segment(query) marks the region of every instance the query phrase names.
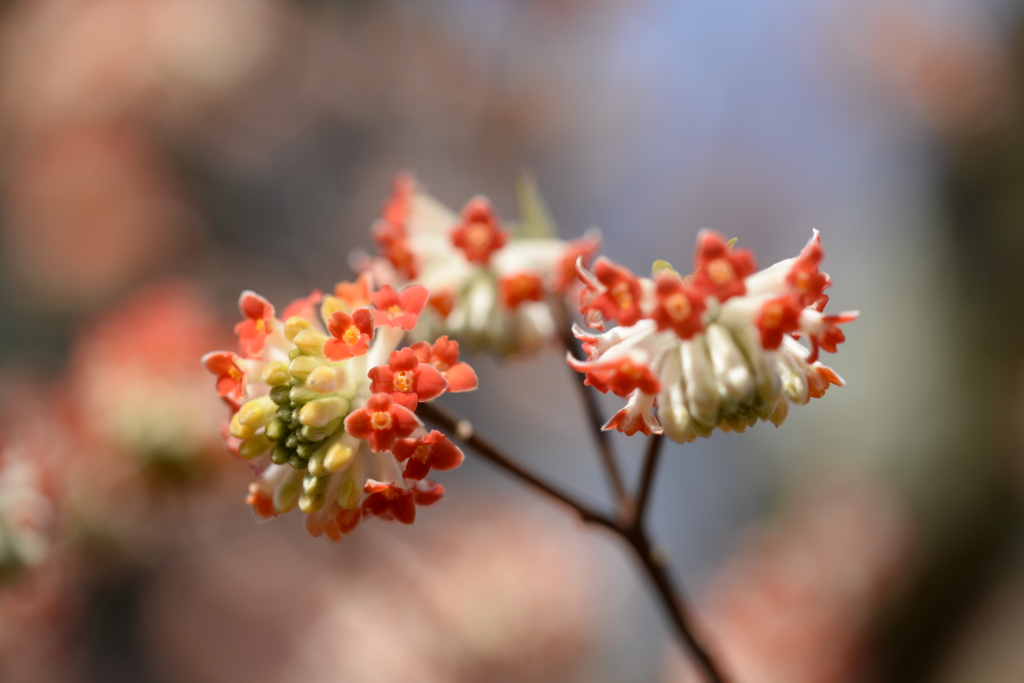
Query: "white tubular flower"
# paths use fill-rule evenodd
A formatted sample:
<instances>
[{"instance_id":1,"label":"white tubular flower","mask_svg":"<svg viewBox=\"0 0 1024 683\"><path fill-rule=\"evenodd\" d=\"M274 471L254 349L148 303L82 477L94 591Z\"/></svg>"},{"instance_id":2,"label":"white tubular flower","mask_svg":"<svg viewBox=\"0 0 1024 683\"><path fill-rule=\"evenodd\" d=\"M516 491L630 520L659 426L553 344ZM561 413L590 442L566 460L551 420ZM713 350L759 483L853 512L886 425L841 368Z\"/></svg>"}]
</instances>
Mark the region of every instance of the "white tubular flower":
<instances>
[{"instance_id":1,"label":"white tubular flower","mask_svg":"<svg viewBox=\"0 0 1024 683\"><path fill-rule=\"evenodd\" d=\"M629 399L626 406L612 417L603 429L617 429L629 435L663 433L679 443L709 436L716 429L741 432L761 419L780 426L788 412L788 403L805 403L824 394L829 385L845 383L833 370L817 361L821 349L832 353L845 338L838 325L855 319L857 312L827 315L822 312L829 298L823 292L832 282L819 268L823 255L817 230L798 257L780 262L758 273L751 251L734 248L719 234L705 229L698 235L693 274L683 278L664 262L655 263L654 278L640 278L601 256L591 272L578 262L578 274L585 286L580 293L580 311L589 326L603 333L591 334L573 327L589 358L582 362L569 355L567 361L574 369L587 375L584 383ZM618 326L604 333L605 320L617 322Z\"/></svg>"},{"instance_id":2,"label":"white tubular flower","mask_svg":"<svg viewBox=\"0 0 1024 683\"><path fill-rule=\"evenodd\" d=\"M431 470L450 470L462 463L463 453L439 431L428 432L414 413L418 404L445 393L476 389L477 377L468 365L458 361L458 344L443 337L431 345L425 342L399 349L404 333L413 328L428 299L428 291L418 284L397 292L388 285L373 293L366 275L356 283L339 283L334 296L321 297L320 291L292 303L279 320L269 302L252 292L244 292L239 303L245 319L236 326L242 355L225 351L206 354L202 363L218 377L217 390L233 412L225 434L230 449L251 464L256 475L247 500L258 517L269 518L298 508L305 514L308 533L337 540L352 531L367 514L408 524L414 522L417 505L429 505L443 497L443 487L424 479Z\"/></svg>"},{"instance_id":3,"label":"white tubular flower","mask_svg":"<svg viewBox=\"0 0 1024 683\"><path fill-rule=\"evenodd\" d=\"M575 263L581 257L588 263L600 245L600 233L593 229L577 240L567 242L551 237L551 223L532 183L523 181L520 196L524 218L519 230L508 230L498 219L488 199L481 196L472 198L458 215L418 188L412 176L404 173L396 179L394 193L371 230L381 256L374 258L364 256L356 259L356 270L372 273L375 281L400 287L410 283L424 284L432 294L413 336L430 339L444 333L477 347L497 351L502 354L527 353L537 350L555 338L557 328L547 301L550 294L563 296L576 284Z\"/></svg>"}]
</instances>

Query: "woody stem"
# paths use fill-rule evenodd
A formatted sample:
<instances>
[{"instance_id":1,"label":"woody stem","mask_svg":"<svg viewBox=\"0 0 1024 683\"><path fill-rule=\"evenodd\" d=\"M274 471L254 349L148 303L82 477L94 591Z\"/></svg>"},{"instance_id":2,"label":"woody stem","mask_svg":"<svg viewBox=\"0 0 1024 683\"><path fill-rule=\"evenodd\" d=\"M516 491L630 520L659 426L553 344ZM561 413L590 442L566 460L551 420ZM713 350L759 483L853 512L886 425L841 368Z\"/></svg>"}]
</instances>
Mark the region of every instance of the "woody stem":
<instances>
[{"instance_id":1,"label":"woody stem","mask_svg":"<svg viewBox=\"0 0 1024 683\"><path fill-rule=\"evenodd\" d=\"M574 376L572 384L578 388L588 422L606 473L617 505L620 517L626 517L629 513L629 498L607 432L602 430L604 423L596 402L596 396L583 383L578 381L578 375L570 368ZM571 327L570 319L564 297L556 296L551 298L551 305L565 350L579 360L579 355Z\"/></svg>"},{"instance_id":2,"label":"woody stem","mask_svg":"<svg viewBox=\"0 0 1024 683\"><path fill-rule=\"evenodd\" d=\"M694 634L688 610L672 581L663 558L652 547L643 523L643 518L660 449L661 437L653 437L649 443L639 493L635 500L625 499L632 512L627 518L614 519L589 507L525 469L495 446L475 432L469 423L434 403L420 403L417 412L426 420L454 435L484 458L524 482L573 509L584 521L600 525L621 537L634 552L653 585L678 635L709 683L726 683L724 677L706 649Z\"/></svg>"}]
</instances>

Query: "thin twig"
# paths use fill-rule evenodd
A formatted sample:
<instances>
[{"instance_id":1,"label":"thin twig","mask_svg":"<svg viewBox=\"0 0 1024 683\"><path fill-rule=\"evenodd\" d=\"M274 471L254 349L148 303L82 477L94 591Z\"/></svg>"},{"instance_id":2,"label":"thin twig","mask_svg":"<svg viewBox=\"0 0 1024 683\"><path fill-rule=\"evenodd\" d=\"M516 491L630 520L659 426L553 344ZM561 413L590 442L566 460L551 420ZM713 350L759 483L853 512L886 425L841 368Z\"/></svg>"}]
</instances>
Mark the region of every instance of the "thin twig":
<instances>
[{"instance_id":1,"label":"thin twig","mask_svg":"<svg viewBox=\"0 0 1024 683\"><path fill-rule=\"evenodd\" d=\"M596 395L583 384L575 370L569 369L573 375L572 383L577 389L584 407L584 411L605 469L620 515L624 517L627 511L629 498L611 444L608 433L602 430L604 422L597 404ZM564 348L575 357L579 358L574 337L571 330L571 323L564 297L556 296L551 298L551 306Z\"/></svg>"},{"instance_id":2,"label":"thin twig","mask_svg":"<svg viewBox=\"0 0 1024 683\"><path fill-rule=\"evenodd\" d=\"M473 430L468 421L462 420L440 406L433 403L420 403L416 411L428 421L442 428L472 448L480 455L521 480L574 509L584 521L596 523L609 528L615 528L615 522L605 515L594 510L531 473L507 456Z\"/></svg>"},{"instance_id":3,"label":"thin twig","mask_svg":"<svg viewBox=\"0 0 1024 683\"><path fill-rule=\"evenodd\" d=\"M648 576L655 587L661 599L661 603L668 613L677 633L685 643L701 671L710 683L725 683L725 678L707 650L697 638L690 623L691 619L686 608L665 567L664 560L655 554L642 528L632 533L622 532L624 537L635 551Z\"/></svg>"},{"instance_id":4,"label":"thin twig","mask_svg":"<svg viewBox=\"0 0 1024 683\"><path fill-rule=\"evenodd\" d=\"M640 493L634 507L638 514L629 519L614 520L590 508L529 472L474 431L466 421L460 419L448 411L433 403L420 403L417 412L425 419L451 433L486 459L528 484L575 510L583 520L603 526L622 538L633 550L659 595L662 606L667 611L677 633L693 656L709 683L725 683L725 679L706 650L694 634L687 611L665 567L663 559L654 552L648 539L639 514L645 508L661 443L654 440L649 444Z\"/></svg>"},{"instance_id":5,"label":"thin twig","mask_svg":"<svg viewBox=\"0 0 1024 683\"><path fill-rule=\"evenodd\" d=\"M641 529L643 525L643 519L647 508L654 475L659 459L663 438L662 434L655 434L649 437L645 455L640 485L633 507L631 524L636 529Z\"/></svg>"}]
</instances>

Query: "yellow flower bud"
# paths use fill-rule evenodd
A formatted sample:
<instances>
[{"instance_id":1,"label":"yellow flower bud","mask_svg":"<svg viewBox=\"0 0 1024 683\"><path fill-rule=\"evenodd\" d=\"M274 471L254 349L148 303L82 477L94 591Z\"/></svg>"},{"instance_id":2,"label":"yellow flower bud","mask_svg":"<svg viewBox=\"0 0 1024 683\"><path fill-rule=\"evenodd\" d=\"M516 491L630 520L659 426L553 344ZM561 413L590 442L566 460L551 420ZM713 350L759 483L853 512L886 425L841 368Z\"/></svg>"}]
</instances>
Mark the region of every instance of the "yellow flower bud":
<instances>
[{"instance_id":1,"label":"yellow flower bud","mask_svg":"<svg viewBox=\"0 0 1024 683\"><path fill-rule=\"evenodd\" d=\"M323 461L323 465L326 470L333 473L338 473L344 471L352 461L354 456L354 451L351 447L339 442L335 442L328 450Z\"/></svg>"},{"instance_id":2,"label":"yellow flower bud","mask_svg":"<svg viewBox=\"0 0 1024 683\"><path fill-rule=\"evenodd\" d=\"M271 386L278 386L286 384L290 378L290 373L287 364L282 361L275 361L268 364L264 369L262 373L262 381Z\"/></svg>"},{"instance_id":3,"label":"yellow flower bud","mask_svg":"<svg viewBox=\"0 0 1024 683\"><path fill-rule=\"evenodd\" d=\"M285 322L284 331L285 337L290 341L294 341L296 337L299 333L312 327L311 323L306 319L300 316L292 316Z\"/></svg>"}]
</instances>

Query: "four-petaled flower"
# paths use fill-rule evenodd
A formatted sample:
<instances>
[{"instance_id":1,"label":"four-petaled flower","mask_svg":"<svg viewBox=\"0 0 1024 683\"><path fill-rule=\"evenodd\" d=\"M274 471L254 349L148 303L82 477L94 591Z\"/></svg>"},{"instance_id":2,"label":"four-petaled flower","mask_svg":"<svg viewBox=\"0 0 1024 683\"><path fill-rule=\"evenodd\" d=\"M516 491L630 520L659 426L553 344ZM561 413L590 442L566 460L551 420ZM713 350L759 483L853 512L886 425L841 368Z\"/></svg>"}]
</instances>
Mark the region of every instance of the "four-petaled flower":
<instances>
[{"instance_id":1,"label":"four-petaled flower","mask_svg":"<svg viewBox=\"0 0 1024 683\"><path fill-rule=\"evenodd\" d=\"M525 301L539 301L543 298L544 292L542 280L538 275L531 273L517 273L500 279L499 285L499 298L504 308L513 309L518 307Z\"/></svg>"},{"instance_id":2,"label":"four-petaled flower","mask_svg":"<svg viewBox=\"0 0 1024 683\"><path fill-rule=\"evenodd\" d=\"M331 314L327 324L328 330L333 336L325 342L323 348L323 355L330 360L338 362L365 354L369 348L373 333L371 313L368 308L359 308L350 315L341 311L337 311Z\"/></svg>"},{"instance_id":3,"label":"four-petaled flower","mask_svg":"<svg viewBox=\"0 0 1024 683\"><path fill-rule=\"evenodd\" d=\"M387 519L393 519L408 525L414 522L416 514L416 508L412 491L406 490L396 486L393 482L381 482L369 478L364 485L364 492L369 494L363 502L363 512Z\"/></svg>"},{"instance_id":4,"label":"four-petaled flower","mask_svg":"<svg viewBox=\"0 0 1024 683\"><path fill-rule=\"evenodd\" d=\"M411 347L421 363L428 363L441 372L448 384L448 392L455 393L473 390L478 387L478 378L473 368L466 363L459 361L459 343L451 340L446 336L442 336L432 345L427 342L416 342Z\"/></svg>"},{"instance_id":5,"label":"four-petaled flower","mask_svg":"<svg viewBox=\"0 0 1024 683\"><path fill-rule=\"evenodd\" d=\"M202 357L201 361L208 370L217 377L216 389L218 394L233 410L237 410L243 404L245 373L239 366L240 358L233 353L225 351L207 353Z\"/></svg>"},{"instance_id":6,"label":"four-petaled flower","mask_svg":"<svg viewBox=\"0 0 1024 683\"><path fill-rule=\"evenodd\" d=\"M428 289L420 285L411 285L404 288L401 292L396 292L390 285L386 285L370 296L375 307L373 314L373 324L374 328L383 326L394 327L408 331L414 328L420 314L423 310L429 295Z\"/></svg>"},{"instance_id":7,"label":"four-petaled flower","mask_svg":"<svg viewBox=\"0 0 1024 683\"><path fill-rule=\"evenodd\" d=\"M434 429L428 434L423 437L403 439L396 441L392 451L396 459L400 462L407 462L402 476L409 479L421 480L433 469L441 471L451 470L459 466L464 461L464 454L446 435Z\"/></svg>"},{"instance_id":8,"label":"four-petaled flower","mask_svg":"<svg viewBox=\"0 0 1024 683\"><path fill-rule=\"evenodd\" d=\"M586 286L580 293L580 310L585 316L596 312L605 320L613 320L623 326L633 325L642 315L640 304L642 294L640 281L627 269L613 263L605 257L600 257L595 261L592 274L583 268L581 262L576 268Z\"/></svg>"},{"instance_id":9,"label":"four-petaled flower","mask_svg":"<svg viewBox=\"0 0 1024 683\"><path fill-rule=\"evenodd\" d=\"M696 268L693 278L693 285L696 290L704 295L714 296L723 302L732 297L742 295L747 291L743 279L756 271L757 267L752 252L747 249L733 249L720 233L705 228L698 234L695 255Z\"/></svg>"},{"instance_id":10,"label":"four-petaled flower","mask_svg":"<svg viewBox=\"0 0 1024 683\"><path fill-rule=\"evenodd\" d=\"M798 330L800 326L799 321L801 310L798 297L794 295L786 295L766 301L763 305L755 323L760 333L761 343L762 348L766 350L778 349L781 345L785 335Z\"/></svg>"},{"instance_id":11,"label":"four-petaled flower","mask_svg":"<svg viewBox=\"0 0 1024 683\"><path fill-rule=\"evenodd\" d=\"M251 291L246 290L241 296L239 302L239 308L245 319L237 324L234 329L239 338L239 343L242 351L246 357L253 358L259 357L263 350L266 342L266 338L272 329L275 312L274 307L263 297Z\"/></svg>"},{"instance_id":12,"label":"four-petaled flower","mask_svg":"<svg viewBox=\"0 0 1024 683\"><path fill-rule=\"evenodd\" d=\"M400 404L393 402L390 395L383 393L372 395L368 400L366 405L350 413L344 423L346 431L355 438L367 440L373 453L391 450L396 438L407 438L422 424L412 411Z\"/></svg>"},{"instance_id":13,"label":"four-petaled flower","mask_svg":"<svg viewBox=\"0 0 1024 683\"><path fill-rule=\"evenodd\" d=\"M490 203L485 197L479 196L470 200L464 208L461 217L461 221L451 234L452 243L464 251L467 260L486 266L494 252L504 247L508 240L508 235L501 227Z\"/></svg>"},{"instance_id":14,"label":"four-petaled flower","mask_svg":"<svg viewBox=\"0 0 1024 683\"><path fill-rule=\"evenodd\" d=\"M369 370L368 376L371 380L370 391L376 394L389 394L394 403L414 411L419 402L431 400L442 394L447 387L447 382L441 372L431 365L420 361L413 349L407 347L392 352L389 357L388 364L375 367Z\"/></svg>"},{"instance_id":15,"label":"four-petaled flower","mask_svg":"<svg viewBox=\"0 0 1024 683\"><path fill-rule=\"evenodd\" d=\"M660 273L656 280L656 288L657 306L650 317L656 322L658 330L673 329L680 339L689 339L703 329L702 316L706 308L704 298L687 286L680 277L673 273Z\"/></svg>"}]
</instances>

